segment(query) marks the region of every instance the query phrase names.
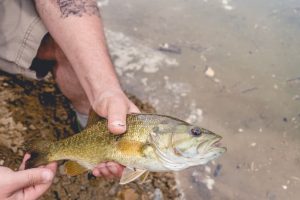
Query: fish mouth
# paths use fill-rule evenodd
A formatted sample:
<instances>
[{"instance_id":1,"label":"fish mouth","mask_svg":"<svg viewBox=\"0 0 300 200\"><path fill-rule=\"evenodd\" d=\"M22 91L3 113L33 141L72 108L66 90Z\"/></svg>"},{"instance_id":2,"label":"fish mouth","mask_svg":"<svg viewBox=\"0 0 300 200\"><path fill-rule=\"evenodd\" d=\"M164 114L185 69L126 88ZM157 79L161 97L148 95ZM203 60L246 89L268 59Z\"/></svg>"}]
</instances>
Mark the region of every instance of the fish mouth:
<instances>
[{"instance_id":1,"label":"fish mouth","mask_svg":"<svg viewBox=\"0 0 300 200\"><path fill-rule=\"evenodd\" d=\"M221 144L222 137L216 135L214 138L207 141L199 144L197 149L198 149L199 152L204 152L217 151L222 152L222 153L226 151L226 148L224 147L222 147L222 142Z\"/></svg>"},{"instance_id":2,"label":"fish mouth","mask_svg":"<svg viewBox=\"0 0 300 200\"><path fill-rule=\"evenodd\" d=\"M215 147L221 147L222 144L221 143L222 138L223 137L219 136L214 139L212 141L210 145L210 146Z\"/></svg>"}]
</instances>

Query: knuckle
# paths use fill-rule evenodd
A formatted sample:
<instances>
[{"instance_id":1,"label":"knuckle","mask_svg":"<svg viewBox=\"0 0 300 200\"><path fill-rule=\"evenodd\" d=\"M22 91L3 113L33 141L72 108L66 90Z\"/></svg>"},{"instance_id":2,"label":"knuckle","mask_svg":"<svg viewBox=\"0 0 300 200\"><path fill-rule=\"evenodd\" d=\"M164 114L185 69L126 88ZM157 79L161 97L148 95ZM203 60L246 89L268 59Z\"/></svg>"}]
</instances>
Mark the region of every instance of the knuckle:
<instances>
[{"instance_id":1,"label":"knuckle","mask_svg":"<svg viewBox=\"0 0 300 200\"><path fill-rule=\"evenodd\" d=\"M28 185L32 186L36 184L36 177L34 175L30 174L27 175Z\"/></svg>"}]
</instances>

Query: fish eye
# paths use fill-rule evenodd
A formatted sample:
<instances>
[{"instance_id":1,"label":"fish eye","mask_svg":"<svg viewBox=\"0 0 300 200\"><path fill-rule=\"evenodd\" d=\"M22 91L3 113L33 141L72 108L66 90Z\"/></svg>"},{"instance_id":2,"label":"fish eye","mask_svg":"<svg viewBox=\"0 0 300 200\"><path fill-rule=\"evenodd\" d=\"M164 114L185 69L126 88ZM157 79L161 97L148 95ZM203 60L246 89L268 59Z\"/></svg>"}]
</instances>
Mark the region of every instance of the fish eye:
<instances>
[{"instance_id":1,"label":"fish eye","mask_svg":"<svg viewBox=\"0 0 300 200\"><path fill-rule=\"evenodd\" d=\"M198 137L202 135L202 132L200 128L199 127L195 127L191 129L191 133L193 136L197 136Z\"/></svg>"}]
</instances>

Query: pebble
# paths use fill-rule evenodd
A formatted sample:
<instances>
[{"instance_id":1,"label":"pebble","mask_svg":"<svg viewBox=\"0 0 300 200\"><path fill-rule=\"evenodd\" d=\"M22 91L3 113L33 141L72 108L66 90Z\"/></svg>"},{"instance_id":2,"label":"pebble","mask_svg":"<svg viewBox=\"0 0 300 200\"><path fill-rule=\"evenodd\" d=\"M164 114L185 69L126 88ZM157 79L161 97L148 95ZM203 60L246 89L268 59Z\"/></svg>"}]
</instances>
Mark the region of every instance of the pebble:
<instances>
[{"instance_id":1,"label":"pebble","mask_svg":"<svg viewBox=\"0 0 300 200\"><path fill-rule=\"evenodd\" d=\"M203 62L206 62L207 60L207 58L203 55L201 55L200 58Z\"/></svg>"},{"instance_id":2,"label":"pebble","mask_svg":"<svg viewBox=\"0 0 300 200\"><path fill-rule=\"evenodd\" d=\"M241 127L240 129L239 127L238 132L240 132L240 133L244 131Z\"/></svg>"},{"instance_id":3,"label":"pebble","mask_svg":"<svg viewBox=\"0 0 300 200\"><path fill-rule=\"evenodd\" d=\"M300 100L300 95L295 95L295 97L294 95L292 99L295 100Z\"/></svg>"},{"instance_id":4,"label":"pebble","mask_svg":"<svg viewBox=\"0 0 300 200\"><path fill-rule=\"evenodd\" d=\"M284 122L287 122L288 120L285 116L283 119Z\"/></svg>"},{"instance_id":5,"label":"pebble","mask_svg":"<svg viewBox=\"0 0 300 200\"><path fill-rule=\"evenodd\" d=\"M288 186L287 188L287 185L282 185L282 188L285 190L287 190Z\"/></svg>"},{"instance_id":6,"label":"pebble","mask_svg":"<svg viewBox=\"0 0 300 200\"><path fill-rule=\"evenodd\" d=\"M252 145L250 146L255 147L256 145L256 143L254 142L250 144Z\"/></svg>"},{"instance_id":7,"label":"pebble","mask_svg":"<svg viewBox=\"0 0 300 200\"><path fill-rule=\"evenodd\" d=\"M222 165L220 164L218 164L215 169L214 174L213 172L214 177L216 177L220 175L221 173Z\"/></svg>"},{"instance_id":8,"label":"pebble","mask_svg":"<svg viewBox=\"0 0 300 200\"><path fill-rule=\"evenodd\" d=\"M53 180L53 183L56 184L58 183L60 179L57 177L56 176Z\"/></svg>"},{"instance_id":9,"label":"pebble","mask_svg":"<svg viewBox=\"0 0 300 200\"><path fill-rule=\"evenodd\" d=\"M130 188L124 190L122 190L118 196L121 198L119 199L126 200L137 200L139 197L137 193L136 193L134 189Z\"/></svg>"},{"instance_id":10,"label":"pebble","mask_svg":"<svg viewBox=\"0 0 300 200\"><path fill-rule=\"evenodd\" d=\"M208 176L202 181L205 185L206 183L207 188L210 190L214 189L213 188L214 183L215 185L215 180L211 178Z\"/></svg>"},{"instance_id":11,"label":"pebble","mask_svg":"<svg viewBox=\"0 0 300 200\"><path fill-rule=\"evenodd\" d=\"M219 83L220 83L220 80L216 78L215 77L214 82Z\"/></svg>"},{"instance_id":12,"label":"pebble","mask_svg":"<svg viewBox=\"0 0 300 200\"><path fill-rule=\"evenodd\" d=\"M156 188L154 192L154 195L153 200L163 200L164 199L162 191L158 188Z\"/></svg>"},{"instance_id":13,"label":"pebble","mask_svg":"<svg viewBox=\"0 0 300 200\"><path fill-rule=\"evenodd\" d=\"M209 166L205 166L205 170L207 173L211 173L211 168Z\"/></svg>"},{"instance_id":14,"label":"pebble","mask_svg":"<svg viewBox=\"0 0 300 200\"><path fill-rule=\"evenodd\" d=\"M36 127L35 126L31 124L29 127L29 129L34 130L36 130Z\"/></svg>"},{"instance_id":15,"label":"pebble","mask_svg":"<svg viewBox=\"0 0 300 200\"><path fill-rule=\"evenodd\" d=\"M180 54L181 54L181 48L179 46L172 44L164 43L160 45L159 46L158 50L171 53Z\"/></svg>"},{"instance_id":16,"label":"pebble","mask_svg":"<svg viewBox=\"0 0 300 200\"><path fill-rule=\"evenodd\" d=\"M215 73L213 69L211 67L207 67L206 72L205 70L205 75L209 77L214 77Z\"/></svg>"},{"instance_id":17,"label":"pebble","mask_svg":"<svg viewBox=\"0 0 300 200\"><path fill-rule=\"evenodd\" d=\"M111 188L108 193L109 193L110 196L115 196L117 193L119 186L119 184L117 183L115 184L111 187Z\"/></svg>"},{"instance_id":18,"label":"pebble","mask_svg":"<svg viewBox=\"0 0 300 200\"><path fill-rule=\"evenodd\" d=\"M0 165L3 165L4 164L4 160L0 160Z\"/></svg>"}]
</instances>

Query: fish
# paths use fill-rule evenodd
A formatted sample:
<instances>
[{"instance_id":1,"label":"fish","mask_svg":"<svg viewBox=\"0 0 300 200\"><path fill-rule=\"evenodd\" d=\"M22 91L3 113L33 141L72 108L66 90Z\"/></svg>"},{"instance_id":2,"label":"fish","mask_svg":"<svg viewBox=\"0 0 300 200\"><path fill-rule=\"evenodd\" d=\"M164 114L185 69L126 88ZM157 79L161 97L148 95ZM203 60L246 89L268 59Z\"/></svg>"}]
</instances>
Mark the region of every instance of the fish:
<instances>
[{"instance_id":1,"label":"fish","mask_svg":"<svg viewBox=\"0 0 300 200\"><path fill-rule=\"evenodd\" d=\"M107 119L101 117L91 110L89 117L87 127L79 133L65 139L53 142L45 141L37 141L27 145L27 150L31 155L30 159L26 161L26 169L35 167L55 161L65 160L64 167L65 174L71 176L75 176L91 170L98 164L102 162L113 161L125 166L120 180L120 184L127 184L150 172L158 172L179 171L194 166L203 165L216 158L226 152L226 147L221 147L219 143L222 137L208 130L188 123L184 121L170 116L155 114L128 114L126 119L127 125L127 131L121 135L115 135L109 132L107 125Z\"/></svg>"}]
</instances>

